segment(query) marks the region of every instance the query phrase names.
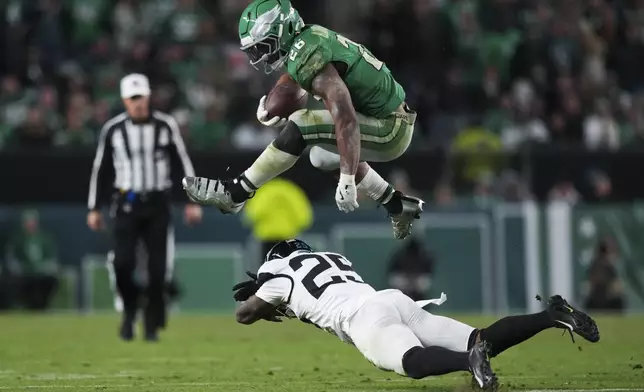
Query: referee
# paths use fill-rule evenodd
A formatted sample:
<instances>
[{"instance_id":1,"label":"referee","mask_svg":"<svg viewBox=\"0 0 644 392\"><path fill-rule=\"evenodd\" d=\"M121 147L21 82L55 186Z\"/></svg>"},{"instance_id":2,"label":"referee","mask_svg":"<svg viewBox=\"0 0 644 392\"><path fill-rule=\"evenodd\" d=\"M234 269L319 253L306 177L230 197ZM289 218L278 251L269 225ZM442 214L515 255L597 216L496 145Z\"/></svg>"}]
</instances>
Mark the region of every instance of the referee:
<instances>
[{"instance_id":1,"label":"referee","mask_svg":"<svg viewBox=\"0 0 644 392\"><path fill-rule=\"evenodd\" d=\"M172 277L174 250L174 236L171 221L171 209L170 190L172 186L172 169L180 169L179 178L195 175L177 124L171 116L158 111L151 111L149 105L150 87L148 78L141 74L130 74L121 79L120 90L126 111L108 121L101 131L90 182L88 202L89 213L87 219L88 226L95 231L103 229L103 217L98 208L109 188L106 183L112 180L113 190L110 215L113 219L114 257L113 264L117 289L123 301L123 317L120 329L120 338L130 341L134 336L134 324L139 307L143 307L145 339L149 341L158 341L158 330L164 326L166 321L166 288ZM139 239L144 244L148 255L148 281L146 293L141 291L134 279L134 272L136 268L136 246ZM185 207L185 219L187 224L199 223L202 213L200 206L190 204Z\"/></svg>"}]
</instances>

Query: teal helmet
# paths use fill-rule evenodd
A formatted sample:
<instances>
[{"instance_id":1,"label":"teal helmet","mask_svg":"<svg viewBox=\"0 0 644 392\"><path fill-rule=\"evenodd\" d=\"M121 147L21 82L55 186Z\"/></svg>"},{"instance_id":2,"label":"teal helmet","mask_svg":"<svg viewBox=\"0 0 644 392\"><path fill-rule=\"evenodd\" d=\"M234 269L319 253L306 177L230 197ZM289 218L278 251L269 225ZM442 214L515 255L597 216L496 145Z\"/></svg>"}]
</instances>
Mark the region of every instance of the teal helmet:
<instances>
[{"instance_id":1,"label":"teal helmet","mask_svg":"<svg viewBox=\"0 0 644 392\"><path fill-rule=\"evenodd\" d=\"M304 23L298 13L292 6L289 0L253 0L243 12L239 24L239 34L241 42L241 49L249 56L251 64L257 69L263 62L265 73L270 73L282 67L295 40L296 35L303 29Z\"/></svg>"}]
</instances>

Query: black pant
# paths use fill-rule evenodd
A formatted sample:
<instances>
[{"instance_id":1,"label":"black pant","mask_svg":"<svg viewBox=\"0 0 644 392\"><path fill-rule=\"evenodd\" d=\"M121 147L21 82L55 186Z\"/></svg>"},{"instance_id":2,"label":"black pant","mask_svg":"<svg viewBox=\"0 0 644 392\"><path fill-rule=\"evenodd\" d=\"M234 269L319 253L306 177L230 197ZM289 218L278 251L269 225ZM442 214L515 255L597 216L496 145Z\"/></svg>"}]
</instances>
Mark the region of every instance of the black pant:
<instances>
[{"instance_id":1,"label":"black pant","mask_svg":"<svg viewBox=\"0 0 644 392\"><path fill-rule=\"evenodd\" d=\"M168 245L173 240L170 205L166 195L161 193L153 193L143 197L128 198L126 194L118 196L113 207L115 211L114 234L114 269L116 281L116 286L122 298L124 307L124 317L133 320L139 307L144 305L144 319L146 331L154 331L166 324L166 283L170 281L171 275L170 271L173 255L168 255ZM140 238L146 248L148 259L147 271L148 279L147 289L144 294L136 283L134 274L137 265L136 246Z\"/></svg>"},{"instance_id":2,"label":"black pant","mask_svg":"<svg viewBox=\"0 0 644 392\"><path fill-rule=\"evenodd\" d=\"M5 272L0 275L0 310L11 309L17 305L21 305L30 310L44 310L48 308L58 286L58 278L52 275L36 273L14 275Z\"/></svg>"},{"instance_id":3,"label":"black pant","mask_svg":"<svg viewBox=\"0 0 644 392\"><path fill-rule=\"evenodd\" d=\"M21 301L26 308L32 310L44 310L48 308L58 286L58 280L55 276L43 274L27 274L19 277L19 293Z\"/></svg>"}]
</instances>

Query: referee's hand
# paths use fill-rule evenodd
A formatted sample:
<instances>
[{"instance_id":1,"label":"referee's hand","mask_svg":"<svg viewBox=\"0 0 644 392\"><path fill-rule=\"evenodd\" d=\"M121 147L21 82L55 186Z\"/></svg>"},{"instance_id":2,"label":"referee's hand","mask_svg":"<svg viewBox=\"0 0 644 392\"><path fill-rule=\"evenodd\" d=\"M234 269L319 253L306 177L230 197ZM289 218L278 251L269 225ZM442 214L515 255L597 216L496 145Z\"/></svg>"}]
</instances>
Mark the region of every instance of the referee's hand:
<instances>
[{"instance_id":1,"label":"referee's hand","mask_svg":"<svg viewBox=\"0 0 644 392\"><path fill-rule=\"evenodd\" d=\"M94 231L98 231L102 229L103 227L103 218L101 212L93 210L88 213L87 220L87 224L90 229Z\"/></svg>"},{"instance_id":2,"label":"referee's hand","mask_svg":"<svg viewBox=\"0 0 644 392\"><path fill-rule=\"evenodd\" d=\"M200 223L202 219L202 215L203 213L200 205L194 204L189 204L185 206L184 212L184 216L185 224L189 226L195 225Z\"/></svg>"}]
</instances>

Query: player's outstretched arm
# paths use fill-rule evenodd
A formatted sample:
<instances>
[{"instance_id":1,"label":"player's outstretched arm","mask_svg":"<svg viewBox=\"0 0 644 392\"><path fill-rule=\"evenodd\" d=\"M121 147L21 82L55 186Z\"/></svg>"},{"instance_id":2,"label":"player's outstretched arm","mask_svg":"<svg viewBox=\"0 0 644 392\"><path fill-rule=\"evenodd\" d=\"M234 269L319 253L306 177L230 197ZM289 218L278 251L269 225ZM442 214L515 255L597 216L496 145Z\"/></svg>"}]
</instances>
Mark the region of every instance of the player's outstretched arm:
<instances>
[{"instance_id":1,"label":"player's outstretched arm","mask_svg":"<svg viewBox=\"0 0 644 392\"><path fill-rule=\"evenodd\" d=\"M357 200L357 190L355 179L360 157L360 140L359 125L348 88L332 64L327 64L316 76L313 80L311 89L314 94L322 98L334 121L336 141L340 157L340 177L335 197L338 208L345 213L352 211L359 207Z\"/></svg>"},{"instance_id":2,"label":"player's outstretched arm","mask_svg":"<svg viewBox=\"0 0 644 392\"><path fill-rule=\"evenodd\" d=\"M312 80L312 93L322 98L334 121L337 145L339 153L341 158L340 165L341 174L355 176L358 167L360 155L360 140L359 125L349 90L335 68L332 64L327 64L319 74Z\"/></svg>"},{"instance_id":3,"label":"player's outstretched arm","mask_svg":"<svg viewBox=\"0 0 644 392\"><path fill-rule=\"evenodd\" d=\"M275 310L275 306L265 301L254 295L240 305L236 313L236 319L238 323L248 325L252 324L261 319L267 319L270 321L277 321L271 318L271 316Z\"/></svg>"}]
</instances>

